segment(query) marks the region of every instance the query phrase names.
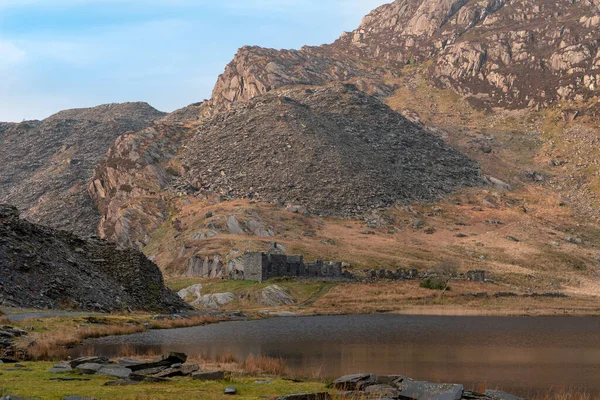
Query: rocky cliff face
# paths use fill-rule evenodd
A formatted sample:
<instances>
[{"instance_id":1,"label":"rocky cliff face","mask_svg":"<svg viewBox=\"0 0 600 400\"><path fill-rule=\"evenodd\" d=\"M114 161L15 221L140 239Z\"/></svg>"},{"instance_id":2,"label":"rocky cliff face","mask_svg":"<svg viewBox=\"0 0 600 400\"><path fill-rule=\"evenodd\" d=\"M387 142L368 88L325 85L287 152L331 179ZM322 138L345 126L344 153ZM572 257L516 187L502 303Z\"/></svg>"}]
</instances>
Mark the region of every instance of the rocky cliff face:
<instances>
[{"instance_id":1,"label":"rocky cliff face","mask_svg":"<svg viewBox=\"0 0 600 400\"><path fill-rule=\"evenodd\" d=\"M355 31L344 34L332 45L304 48L298 51L278 51L253 47L242 48L217 82L213 95L213 107L218 110L228 108L232 102L244 101L278 87L294 84L321 84L334 81L379 79L378 86L406 64L429 63L433 82L492 105L511 108L544 107L563 101L584 100L596 96L596 90L600 84L600 57L598 52L600 11L596 0L561 0L399 0L370 12Z\"/></svg>"},{"instance_id":2,"label":"rocky cliff face","mask_svg":"<svg viewBox=\"0 0 600 400\"><path fill-rule=\"evenodd\" d=\"M169 191L177 191L179 170L177 163L172 163L173 158L177 155L186 139L192 136L193 132L192 128L179 124L157 123L140 132L127 134L120 137L97 168L89 186L89 193L96 203L102 215L99 226L101 236L126 246L141 249L149 240L149 233L158 227L166 218L169 212L168 208ZM187 190L184 186L181 190Z\"/></svg>"},{"instance_id":3,"label":"rocky cliff face","mask_svg":"<svg viewBox=\"0 0 600 400\"><path fill-rule=\"evenodd\" d=\"M115 246L99 240L83 240L71 234L32 224L20 219L16 208L0 204L0 305L33 308L58 308L103 311L134 310L176 312L187 308L178 296L165 287L160 270L141 253L131 249L121 250Z\"/></svg>"},{"instance_id":4,"label":"rocky cliff face","mask_svg":"<svg viewBox=\"0 0 600 400\"><path fill-rule=\"evenodd\" d=\"M100 217L87 193L87 185L95 167L102 159L117 137L129 131L138 131L165 115L144 103L106 105L92 108L63 111L42 121L31 121L18 124L0 124L0 201L14 204L22 211L25 218L38 223L75 232L81 235L95 235Z\"/></svg>"},{"instance_id":5,"label":"rocky cliff face","mask_svg":"<svg viewBox=\"0 0 600 400\"><path fill-rule=\"evenodd\" d=\"M323 85L327 83L345 81L352 78L379 78L378 74L363 60L342 56L323 47L304 47L300 50L278 50L262 48L254 46L247 46L240 49L232 61L226 66L224 74L220 75L213 91L210 107L213 111L219 111L230 108L234 103L246 101L280 87L296 85Z\"/></svg>"}]
</instances>

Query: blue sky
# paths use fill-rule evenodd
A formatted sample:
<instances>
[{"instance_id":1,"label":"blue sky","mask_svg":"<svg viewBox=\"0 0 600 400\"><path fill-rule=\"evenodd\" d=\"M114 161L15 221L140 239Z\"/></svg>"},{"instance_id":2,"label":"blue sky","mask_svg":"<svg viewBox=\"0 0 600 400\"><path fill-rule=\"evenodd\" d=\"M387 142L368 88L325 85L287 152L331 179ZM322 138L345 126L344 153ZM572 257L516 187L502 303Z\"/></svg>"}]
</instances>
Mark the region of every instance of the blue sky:
<instances>
[{"instance_id":1,"label":"blue sky","mask_svg":"<svg viewBox=\"0 0 600 400\"><path fill-rule=\"evenodd\" d=\"M162 111L170 111L209 97L216 79L239 47L247 44L276 48L298 48L305 44L316 45L333 42L342 32L355 29L364 15L374 8L392 0L82 0L0 0L0 121L17 121L44 118L62 109L92 106L110 102L145 101Z\"/></svg>"}]
</instances>

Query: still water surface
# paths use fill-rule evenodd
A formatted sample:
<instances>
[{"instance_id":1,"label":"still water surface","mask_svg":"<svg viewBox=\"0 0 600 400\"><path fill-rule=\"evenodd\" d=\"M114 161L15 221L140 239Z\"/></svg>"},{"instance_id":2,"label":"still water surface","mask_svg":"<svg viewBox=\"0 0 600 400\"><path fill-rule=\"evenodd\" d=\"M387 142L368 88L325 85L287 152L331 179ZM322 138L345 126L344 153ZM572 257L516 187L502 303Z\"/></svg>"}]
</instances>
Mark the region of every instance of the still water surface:
<instances>
[{"instance_id":1,"label":"still water surface","mask_svg":"<svg viewBox=\"0 0 600 400\"><path fill-rule=\"evenodd\" d=\"M232 354L241 360L251 354L283 358L292 370L304 375L320 374L325 377L333 377L348 373L369 372L380 374L399 374L430 381L462 383L472 388L483 384L490 388L498 388L524 395L542 389L562 387L581 389L600 395L600 318L585 317L458 317L378 315L358 315L285 318L229 322L205 326L170 330L158 330L127 336L96 339L85 343L97 354L112 356L117 354L122 344L134 345L138 350L181 351L213 358L223 354Z\"/></svg>"}]
</instances>

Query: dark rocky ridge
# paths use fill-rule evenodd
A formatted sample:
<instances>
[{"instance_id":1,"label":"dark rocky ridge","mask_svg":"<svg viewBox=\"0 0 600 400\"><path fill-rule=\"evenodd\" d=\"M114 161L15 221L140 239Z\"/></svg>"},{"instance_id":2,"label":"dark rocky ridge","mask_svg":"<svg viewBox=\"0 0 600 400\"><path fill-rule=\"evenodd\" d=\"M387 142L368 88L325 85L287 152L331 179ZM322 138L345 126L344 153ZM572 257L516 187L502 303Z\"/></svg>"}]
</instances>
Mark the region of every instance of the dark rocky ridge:
<instances>
[{"instance_id":1,"label":"dark rocky ridge","mask_svg":"<svg viewBox=\"0 0 600 400\"><path fill-rule=\"evenodd\" d=\"M177 295L165 287L160 270L141 253L130 249L120 250L114 245L95 239L84 240L72 234L36 225L20 219L17 208L0 204L0 305L33 308L57 308L102 311L133 310L177 312L188 308Z\"/></svg>"},{"instance_id":2,"label":"dark rocky ridge","mask_svg":"<svg viewBox=\"0 0 600 400\"><path fill-rule=\"evenodd\" d=\"M360 215L369 210L388 207L396 203L435 200L459 187L481 185L478 165L434 136L427 133L418 125L412 123L372 96L368 96L350 84L311 89L295 88L261 96L236 106L227 112L202 121L194 138L186 144L182 157L186 178L192 187L234 198L248 197L267 202L280 202L304 205L318 214L345 216Z\"/></svg>"},{"instance_id":3,"label":"dark rocky ridge","mask_svg":"<svg viewBox=\"0 0 600 400\"><path fill-rule=\"evenodd\" d=\"M334 44L317 47L305 47L297 51L243 47L216 82L211 104L214 110L228 109L234 102L245 101L259 94L290 84L305 84L320 85L327 82L379 78L378 86L406 64L430 62L431 80L489 105L511 108L544 107L563 101L578 101L596 97L600 82L600 59L599 46L600 6L596 0L397 0L370 12L355 31L344 33Z\"/></svg>"},{"instance_id":4,"label":"dark rocky ridge","mask_svg":"<svg viewBox=\"0 0 600 400\"><path fill-rule=\"evenodd\" d=\"M34 222L88 236L96 233L99 216L87 192L87 185L95 167L102 159L117 137L129 131L139 131L155 120L166 115L144 103L107 104L93 108L62 111L42 121L29 121L18 124L0 124L0 202L13 204L23 211L24 217Z\"/></svg>"}]
</instances>

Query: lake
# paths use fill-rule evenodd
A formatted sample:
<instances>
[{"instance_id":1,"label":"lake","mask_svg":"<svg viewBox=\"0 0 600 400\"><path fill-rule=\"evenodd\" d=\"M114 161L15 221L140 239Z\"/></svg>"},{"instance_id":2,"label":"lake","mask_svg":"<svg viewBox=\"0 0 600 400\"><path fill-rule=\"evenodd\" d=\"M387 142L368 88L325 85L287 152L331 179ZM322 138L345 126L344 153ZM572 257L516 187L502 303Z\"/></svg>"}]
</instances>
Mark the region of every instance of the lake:
<instances>
[{"instance_id":1,"label":"lake","mask_svg":"<svg viewBox=\"0 0 600 400\"><path fill-rule=\"evenodd\" d=\"M232 354L241 360L251 354L282 358L298 374L334 377L348 373L369 372L380 374L398 374L429 381L460 383L473 388L483 385L524 395L543 389L562 387L585 389L592 393L600 393L600 318L588 317L497 317L370 315L350 315L282 318L228 322L199 327L165 330L155 330L133 335L90 340L85 343L85 352L91 347L97 355L115 356L123 344L131 345L142 351L180 351L214 358L222 354Z\"/></svg>"}]
</instances>

